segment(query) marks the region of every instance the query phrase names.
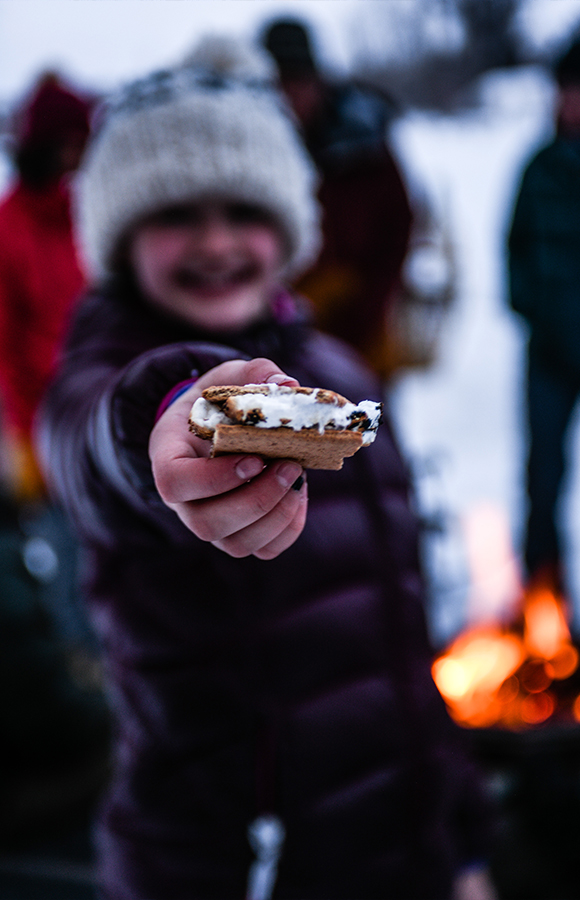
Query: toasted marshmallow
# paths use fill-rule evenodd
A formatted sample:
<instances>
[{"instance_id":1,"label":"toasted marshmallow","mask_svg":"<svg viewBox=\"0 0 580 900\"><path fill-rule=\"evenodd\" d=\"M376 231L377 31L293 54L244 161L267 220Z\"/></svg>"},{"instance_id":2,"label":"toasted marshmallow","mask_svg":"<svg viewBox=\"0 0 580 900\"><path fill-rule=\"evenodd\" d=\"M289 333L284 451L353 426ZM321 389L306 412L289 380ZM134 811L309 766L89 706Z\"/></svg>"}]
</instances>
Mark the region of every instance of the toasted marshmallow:
<instances>
[{"instance_id":1,"label":"toasted marshmallow","mask_svg":"<svg viewBox=\"0 0 580 900\"><path fill-rule=\"evenodd\" d=\"M375 439L382 413L382 403L366 400L357 405L331 391L319 388L294 388L278 384L256 385L251 384L234 389L227 386L206 391L193 405L190 416L190 423L199 432L213 433L218 425L249 425L267 429L283 427L299 431L310 428L319 432L348 430L361 433L363 445L370 444Z\"/></svg>"}]
</instances>

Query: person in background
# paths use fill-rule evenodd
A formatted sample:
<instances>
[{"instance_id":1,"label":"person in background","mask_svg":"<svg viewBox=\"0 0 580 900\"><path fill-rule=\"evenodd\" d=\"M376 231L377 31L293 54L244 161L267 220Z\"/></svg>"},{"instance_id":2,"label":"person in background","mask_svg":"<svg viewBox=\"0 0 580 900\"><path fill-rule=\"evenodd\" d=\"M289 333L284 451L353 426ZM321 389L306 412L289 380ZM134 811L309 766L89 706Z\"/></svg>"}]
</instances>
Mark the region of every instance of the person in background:
<instances>
[{"instance_id":1,"label":"person in background","mask_svg":"<svg viewBox=\"0 0 580 900\"><path fill-rule=\"evenodd\" d=\"M537 152L524 170L512 219L508 242L510 306L525 319L529 329L527 356L527 416L529 447L527 470L528 515L524 543L524 560L527 580L565 594L567 589L558 509L567 463L566 447L569 427L580 393L580 41L576 41L555 63L554 73L557 84L556 135L552 141Z\"/></svg>"},{"instance_id":2,"label":"person in background","mask_svg":"<svg viewBox=\"0 0 580 900\"><path fill-rule=\"evenodd\" d=\"M33 447L33 430L36 411L55 370L72 311L86 284L72 231L71 192L75 172L80 164L90 129L90 118L95 99L72 89L60 76L50 71L39 77L12 116L8 148L13 160L14 178L0 204L0 446L2 458L2 488L19 510L20 525L43 549L44 557L36 559L42 569L44 599L65 642L76 649L94 640L78 602L76 539L60 507L49 501Z\"/></svg>"},{"instance_id":3,"label":"person in background","mask_svg":"<svg viewBox=\"0 0 580 900\"><path fill-rule=\"evenodd\" d=\"M70 205L70 177L78 167L89 133L90 102L72 90L56 74L50 73L41 77L14 116L11 150L16 176L0 206L0 419L6 457L4 466L8 492L19 502L43 499L44 487L33 449L32 434L34 415L54 370L72 309L84 286L84 277L73 240Z\"/></svg>"},{"instance_id":4,"label":"person in background","mask_svg":"<svg viewBox=\"0 0 580 900\"><path fill-rule=\"evenodd\" d=\"M65 825L92 806L108 775L110 724L109 707L95 676L94 638L78 602L76 541L62 512L49 501L33 447L33 424L36 411L55 369L71 311L85 284L73 239L69 179L78 166L89 134L90 102L75 93L53 73L40 78L14 116L11 148L16 176L0 205L0 429L3 476L0 491L0 725L4 764L0 784L2 807L0 814L0 838L25 842L29 834Z\"/></svg>"},{"instance_id":5,"label":"person in background","mask_svg":"<svg viewBox=\"0 0 580 900\"><path fill-rule=\"evenodd\" d=\"M78 309L61 366L45 400L37 439L48 483L73 517L87 550L86 589L105 651L118 733L113 777L96 826L100 896L109 900L163 900L247 898L440 900L451 897L493 897L480 863L487 844L481 814L485 805L472 764L430 676L431 655L422 606L423 590L408 476L388 419L381 425L375 443L344 463L342 471L303 471L298 462L238 454L209 458L209 445L188 430L189 408L206 386L223 383L301 384L331 388L357 402L378 397L381 382L350 347L313 329L302 303L285 285L316 255L319 237L314 169L271 78L271 61L262 51L228 39L207 38L181 68L152 74L110 97L84 163L79 184L79 232L94 284Z\"/></svg>"},{"instance_id":6,"label":"person in background","mask_svg":"<svg viewBox=\"0 0 580 900\"><path fill-rule=\"evenodd\" d=\"M406 188L387 142L387 129L394 112L393 103L378 90L353 83L329 83L322 76L312 48L311 36L305 25L292 19L279 19L267 25L261 41L277 63L280 82L300 125L304 140L321 176L318 196L323 212L323 245L319 257L294 286L313 303L318 327L354 345L380 375L389 376L391 362L386 336L387 319L400 287L401 271L409 243L413 216Z\"/></svg>"}]
</instances>

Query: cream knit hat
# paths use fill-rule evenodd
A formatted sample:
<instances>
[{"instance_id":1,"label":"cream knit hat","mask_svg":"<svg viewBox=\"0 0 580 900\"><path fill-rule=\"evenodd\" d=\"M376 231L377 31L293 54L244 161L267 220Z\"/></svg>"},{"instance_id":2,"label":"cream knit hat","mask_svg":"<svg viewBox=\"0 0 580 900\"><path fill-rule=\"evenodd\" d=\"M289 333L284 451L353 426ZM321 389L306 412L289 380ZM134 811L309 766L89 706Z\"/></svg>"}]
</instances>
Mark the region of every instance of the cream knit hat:
<instances>
[{"instance_id":1,"label":"cream knit hat","mask_svg":"<svg viewBox=\"0 0 580 900\"><path fill-rule=\"evenodd\" d=\"M81 248L91 275L98 279L110 273L122 238L143 218L169 206L211 198L247 202L267 209L278 223L286 239L286 274L295 274L313 261L320 246L319 210L315 195L318 177L298 135L287 106L274 86L272 65L263 51L227 38L207 38L180 68L156 73L130 85L106 103L95 136L87 152L78 183L77 222Z\"/></svg>"}]
</instances>

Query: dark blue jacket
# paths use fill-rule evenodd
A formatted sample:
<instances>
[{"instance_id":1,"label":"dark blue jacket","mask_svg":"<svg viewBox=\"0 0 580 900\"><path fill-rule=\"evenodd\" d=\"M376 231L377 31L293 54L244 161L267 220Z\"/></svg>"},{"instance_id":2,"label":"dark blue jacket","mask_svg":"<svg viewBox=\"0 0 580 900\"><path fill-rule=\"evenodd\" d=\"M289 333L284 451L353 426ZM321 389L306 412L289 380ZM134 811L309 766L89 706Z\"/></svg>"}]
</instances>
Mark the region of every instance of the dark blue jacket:
<instances>
[{"instance_id":1,"label":"dark blue jacket","mask_svg":"<svg viewBox=\"0 0 580 900\"><path fill-rule=\"evenodd\" d=\"M541 150L531 161L524 173L513 217L509 239L509 265L511 306L526 319L530 327L530 349L544 360L577 378L580 374L580 142L559 137Z\"/></svg>"}]
</instances>

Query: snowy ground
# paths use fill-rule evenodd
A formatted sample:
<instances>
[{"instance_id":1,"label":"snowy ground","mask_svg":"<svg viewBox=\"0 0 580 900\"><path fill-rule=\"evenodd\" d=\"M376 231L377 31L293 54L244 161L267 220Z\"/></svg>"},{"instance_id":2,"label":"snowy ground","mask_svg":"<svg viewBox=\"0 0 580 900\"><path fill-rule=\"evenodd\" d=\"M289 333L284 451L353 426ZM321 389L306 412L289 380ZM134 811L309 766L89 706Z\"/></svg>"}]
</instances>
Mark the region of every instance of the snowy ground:
<instances>
[{"instance_id":1,"label":"snowy ground","mask_svg":"<svg viewBox=\"0 0 580 900\"><path fill-rule=\"evenodd\" d=\"M506 304L505 238L522 168L532 152L551 135L553 88L540 70L493 73L482 82L483 106L476 112L446 118L413 113L398 123L393 137L400 162L412 183L420 182L451 233L458 269L457 296L443 327L436 364L428 370L404 375L393 392L393 407L403 445L416 466L420 504L427 513L442 511L446 514L446 531L428 540L427 555L432 587L431 623L436 641L447 639L468 618L507 609L517 593L518 560L524 505L522 486L524 444L522 428L522 377L525 330ZM580 472L574 470L563 511L568 537L572 600L577 622L580 616ZM580 436L575 429L571 458L580 457ZM474 534L478 560L471 559ZM477 573L485 560L485 576Z\"/></svg>"}]
</instances>

